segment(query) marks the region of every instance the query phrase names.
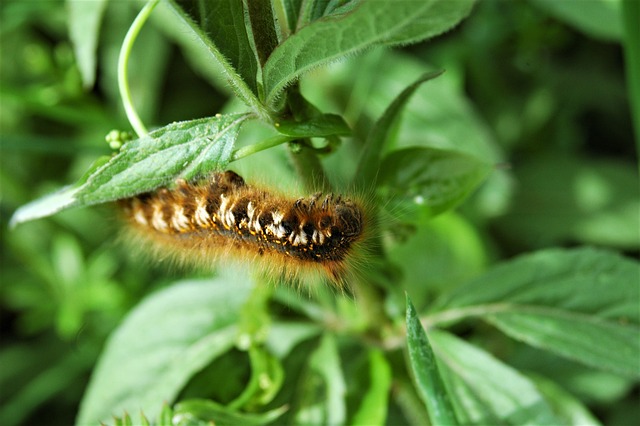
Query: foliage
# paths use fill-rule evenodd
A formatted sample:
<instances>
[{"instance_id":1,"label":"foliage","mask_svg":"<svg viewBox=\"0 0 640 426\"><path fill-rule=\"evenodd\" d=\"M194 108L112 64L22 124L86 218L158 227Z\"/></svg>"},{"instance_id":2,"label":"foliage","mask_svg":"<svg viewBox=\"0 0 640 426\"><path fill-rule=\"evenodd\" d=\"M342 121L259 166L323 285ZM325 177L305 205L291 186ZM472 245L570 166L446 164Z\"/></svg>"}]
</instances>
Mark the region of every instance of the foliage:
<instances>
[{"instance_id":1,"label":"foliage","mask_svg":"<svg viewBox=\"0 0 640 426\"><path fill-rule=\"evenodd\" d=\"M174 0L160 3L116 2L5 2L0 10L2 45L2 160L2 349L0 353L0 424L9 425L41 423L116 424L257 424L634 424L640 417L634 398L640 378L640 187L629 104L640 105L633 75L626 86L619 56L627 45L627 69L637 69L636 38L620 11L634 9L621 1L592 0L587 8L543 0L521 2L460 0L211 2ZM114 243L116 211L105 203L226 168L276 188L368 192L378 229L361 281L351 283L351 295L320 286L296 288L268 285L268 278L232 265L222 265L216 274L167 270ZM125 116L138 135L132 138L117 129L129 129Z\"/></svg>"}]
</instances>

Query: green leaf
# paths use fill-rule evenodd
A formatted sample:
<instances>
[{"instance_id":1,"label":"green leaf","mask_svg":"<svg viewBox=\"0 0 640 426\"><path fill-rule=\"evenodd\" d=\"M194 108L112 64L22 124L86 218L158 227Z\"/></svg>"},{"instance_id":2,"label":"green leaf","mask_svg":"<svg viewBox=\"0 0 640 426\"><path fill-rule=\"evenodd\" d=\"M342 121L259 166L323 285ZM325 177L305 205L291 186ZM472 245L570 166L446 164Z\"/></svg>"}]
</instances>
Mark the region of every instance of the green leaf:
<instances>
[{"instance_id":1,"label":"green leaf","mask_svg":"<svg viewBox=\"0 0 640 426\"><path fill-rule=\"evenodd\" d=\"M146 136L127 143L111 161L92 175L83 186L77 197L82 205L96 204L126 197L154 189L180 177L188 180L212 171L224 169L231 159L232 152L240 127L249 116L245 114L229 114L184 122L174 123L152 132Z\"/></svg>"},{"instance_id":2,"label":"green leaf","mask_svg":"<svg viewBox=\"0 0 640 426\"><path fill-rule=\"evenodd\" d=\"M293 322L277 322L271 325L267 339L265 343L271 353L280 359L285 358L298 343L316 336L321 332L321 328L316 325L311 323Z\"/></svg>"},{"instance_id":3,"label":"green leaf","mask_svg":"<svg viewBox=\"0 0 640 426\"><path fill-rule=\"evenodd\" d=\"M583 403L564 389L554 381L536 375L532 378L537 388L551 405L553 410L561 418L566 419L565 423L568 424L586 426L598 426L602 424L590 413Z\"/></svg>"},{"instance_id":4,"label":"green leaf","mask_svg":"<svg viewBox=\"0 0 640 426\"><path fill-rule=\"evenodd\" d=\"M263 69L263 77L267 104L273 106L284 88L295 80L302 74L314 68L377 45L393 45L417 42L437 35L453 27L469 13L473 0L450 1L446 0L397 0L395 1L365 1L352 8L355 3L347 4L347 9L337 8L333 13L306 26L288 38L275 49Z\"/></svg>"},{"instance_id":5,"label":"green leaf","mask_svg":"<svg viewBox=\"0 0 640 426\"><path fill-rule=\"evenodd\" d=\"M407 341L410 363L419 393L427 407L432 425L454 425L458 423L450 401L448 392L444 385L430 344L425 331L421 324L411 300L406 294L406 313Z\"/></svg>"},{"instance_id":6,"label":"green leaf","mask_svg":"<svg viewBox=\"0 0 640 426\"><path fill-rule=\"evenodd\" d=\"M173 413L173 409L165 402L162 407L159 417L158 426L173 426L172 421Z\"/></svg>"},{"instance_id":7,"label":"green leaf","mask_svg":"<svg viewBox=\"0 0 640 426\"><path fill-rule=\"evenodd\" d=\"M94 169L90 175L81 179L84 183L77 187L68 187L23 206L17 210L11 221L12 226L30 220L45 217L70 207L85 206L117 200L155 189L170 183L179 177L189 180L204 175L215 170L223 170L231 160L234 145L241 125L249 118L249 114L232 114L170 124L143 137L126 143L120 152L105 164Z\"/></svg>"},{"instance_id":8,"label":"green leaf","mask_svg":"<svg viewBox=\"0 0 640 426\"><path fill-rule=\"evenodd\" d=\"M190 378L217 357L232 348L236 340L236 324L241 307L248 297L251 287L250 279L239 271L232 275L219 277L213 280L178 283L151 296L135 308L111 337L99 361L81 405L77 424L94 424L107 419L114 413L142 411L152 419L158 416L163 401L171 402Z\"/></svg>"},{"instance_id":9,"label":"green leaf","mask_svg":"<svg viewBox=\"0 0 640 426\"><path fill-rule=\"evenodd\" d=\"M304 394L302 395L301 407L296 416L297 423L308 424L343 424L346 419L346 405L345 401L346 385L342 371L337 345L334 337L327 333L322 337L320 344L309 360L309 366L308 376L305 382Z\"/></svg>"},{"instance_id":10,"label":"green leaf","mask_svg":"<svg viewBox=\"0 0 640 426\"><path fill-rule=\"evenodd\" d=\"M522 307L515 312L503 312L485 316L488 321L510 336L534 346L552 351L571 359L602 369L640 378L640 366L637 362L640 358L640 327L614 323L598 319L591 316L558 312L553 309L530 309Z\"/></svg>"},{"instance_id":11,"label":"green leaf","mask_svg":"<svg viewBox=\"0 0 640 426\"><path fill-rule=\"evenodd\" d=\"M370 350L369 355L370 385L363 395L361 403L350 422L350 424L359 425L384 425L387 415L392 378L392 371L388 362L381 351L377 350Z\"/></svg>"},{"instance_id":12,"label":"green leaf","mask_svg":"<svg viewBox=\"0 0 640 426\"><path fill-rule=\"evenodd\" d=\"M517 425L562 424L554 414L548 403L530 380L513 368L504 364L481 349L445 332L433 330L430 334L433 347L450 389L458 412L467 418L465 423L478 424L500 424ZM441 422L436 424L446 424Z\"/></svg>"},{"instance_id":13,"label":"green leaf","mask_svg":"<svg viewBox=\"0 0 640 426\"><path fill-rule=\"evenodd\" d=\"M299 7L299 17L297 20L297 27L302 28L314 21L333 12L336 7L336 3L358 4L358 1L342 0L304 0Z\"/></svg>"},{"instance_id":14,"label":"green leaf","mask_svg":"<svg viewBox=\"0 0 640 426\"><path fill-rule=\"evenodd\" d=\"M193 1L177 0L171 0L170 4L193 31L200 41L206 45L213 60L221 65L227 80L236 95L255 112L263 117L267 115L257 95L257 60L246 30L244 11L242 2L233 0L208 1L204 0Z\"/></svg>"},{"instance_id":15,"label":"green leaf","mask_svg":"<svg viewBox=\"0 0 640 426\"><path fill-rule=\"evenodd\" d=\"M233 0L219 0L215 1L197 0L172 0L173 6L180 14L188 17L191 25L196 27L206 39L210 49L217 49L229 62L253 92L257 96L257 85L256 80L258 67L256 58L250 42L245 23L245 15L242 2ZM217 58L217 54L212 51L213 56Z\"/></svg>"},{"instance_id":16,"label":"green leaf","mask_svg":"<svg viewBox=\"0 0 640 426\"><path fill-rule=\"evenodd\" d=\"M186 400L176 404L174 411L174 418L180 419L177 426L194 426L198 425L205 426L210 425L225 426L248 425L246 426L261 425L271 423L278 419L288 408L282 407L263 413L255 414L242 413L228 408L218 404L213 401L200 399L195 399L191 400Z\"/></svg>"},{"instance_id":17,"label":"green leaf","mask_svg":"<svg viewBox=\"0 0 640 426\"><path fill-rule=\"evenodd\" d=\"M84 88L91 88L95 82L96 72L96 59L98 38L100 31L100 23L106 7L106 0L82 1L66 0L68 15L69 35L72 42L79 70L82 77Z\"/></svg>"},{"instance_id":18,"label":"green leaf","mask_svg":"<svg viewBox=\"0 0 640 426\"><path fill-rule=\"evenodd\" d=\"M429 322L455 321L474 316L486 319L514 338L591 366L640 378L638 362L640 355L640 303L640 264L611 252L589 248L571 250L551 249L520 257L495 268L477 279L457 289L437 304L434 310L439 311Z\"/></svg>"},{"instance_id":19,"label":"green leaf","mask_svg":"<svg viewBox=\"0 0 640 426\"><path fill-rule=\"evenodd\" d=\"M536 0L530 0L530 1L558 19L590 36L609 41L616 41L621 40L623 23L622 22L622 9L620 0L600 0L578 1Z\"/></svg>"},{"instance_id":20,"label":"green leaf","mask_svg":"<svg viewBox=\"0 0 640 426\"><path fill-rule=\"evenodd\" d=\"M386 151L386 146L392 126L396 121L398 116L408 101L415 92L423 83L433 79L441 75L444 71L427 72L400 93L387 108L380 118L377 120L368 137L360 159L355 177L359 182L364 183L373 182L380 167L380 158Z\"/></svg>"},{"instance_id":21,"label":"green leaf","mask_svg":"<svg viewBox=\"0 0 640 426\"><path fill-rule=\"evenodd\" d=\"M277 123L277 128L278 132L284 135L292 137L294 139L316 137L341 136L348 136L352 133L349 127L341 116L333 114L325 114L320 116L311 118L305 122L287 121L281 121Z\"/></svg>"},{"instance_id":22,"label":"green leaf","mask_svg":"<svg viewBox=\"0 0 640 426\"><path fill-rule=\"evenodd\" d=\"M491 169L490 166L468 155L453 151L442 150L433 148L416 148L403 149L392 152L383 159L379 175L379 180L382 193L394 202L402 202L419 206L421 211L433 216L453 208L461 203L485 178Z\"/></svg>"},{"instance_id":23,"label":"green leaf","mask_svg":"<svg viewBox=\"0 0 640 426\"><path fill-rule=\"evenodd\" d=\"M254 0L246 2L247 8L247 12L251 26L251 31L260 65L263 66L269 56L278 44L278 37L276 31L271 0Z\"/></svg>"},{"instance_id":24,"label":"green leaf","mask_svg":"<svg viewBox=\"0 0 640 426\"><path fill-rule=\"evenodd\" d=\"M18 208L10 219L9 226L14 227L19 224L29 221L47 217L65 209L69 208L77 204L77 194L80 188L72 186L66 186L55 192L42 197Z\"/></svg>"}]
</instances>

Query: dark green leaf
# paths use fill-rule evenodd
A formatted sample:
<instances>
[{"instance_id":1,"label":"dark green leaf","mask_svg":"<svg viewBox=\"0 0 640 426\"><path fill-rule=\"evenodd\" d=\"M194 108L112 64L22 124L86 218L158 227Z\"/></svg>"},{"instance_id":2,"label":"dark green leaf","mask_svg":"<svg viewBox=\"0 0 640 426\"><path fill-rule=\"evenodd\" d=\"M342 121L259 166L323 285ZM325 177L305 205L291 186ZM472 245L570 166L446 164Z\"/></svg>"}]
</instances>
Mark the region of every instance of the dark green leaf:
<instances>
[{"instance_id":1,"label":"dark green leaf","mask_svg":"<svg viewBox=\"0 0 640 426\"><path fill-rule=\"evenodd\" d=\"M434 330L430 334L434 350L438 356L439 364L446 373L447 381L458 410L463 411L468 423L475 424L506 424L511 425L534 424L561 424L549 405L531 381L516 370L504 364L476 346L467 343L448 333ZM436 424L446 424L441 422Z\"/></svg>"},{"instance_id":2,"label":"dark green leaf","mask_svg":"<svg viewBox=\"0 0 640 426\"><path fill-rule=\"evenodd\" d=\"M100 31L100 23L106 7L106 0L82 1L67 0L69 33L73 46L78 66L85 88L91 88L95 82L96 70L96 59L98 38Z\"/></svg>"},{"instance_id":3,"label":"dark green leaf","mask_svg":"<svg viewBox=\"0 0 640 426\"><path fill-rule=\"evenodd\" d=\"M278 38L275 27L275 20L273 14L272 6L270 0L252 0L246 2L247 6L247 11L251 25L251 33L253 37L259 61L261 66L265 63L268 57L278 44Z\"/></svg>"},{"instance_id":4,"label":"dark green leaf","mask_svg":"<svg viewBox=\"0 0 640 426\"><path fill-rule=\"evenodd\" d=\"M588 248L570 250L552 249L521 257L497 267L467 285L461 286L436 306L440 312L434 316L443 320L458 320L472 316L485 318L510 335L533 345L599 368L639 377L638 360L640 356L640 304L640 264L607 251Z\"/></svg>"},{"instance_id":5,"label":"dark green leaf","mask_svg":"<svg viewBox=\"0 0 640 426\"><path fill-rule=\"evenodd\" d=\"M491 169L490 166L468 155L453 151L441 150L433 148L416 148L404 149L392 152L383 159L379 175L379 184L383 193L395 202L401 202L412 203L419 206L420 210L432 216L453 208L461 203L485 178Z\"/></svg>"},{"instance_id":6,"label":"dark green leaf","mask_svg":"<svg viewBox=\"0 0 640 426\"><path fill-rule=\"evenodd\" d=\"M419 393L427 407L432 425L454 425L458 423L450 401L448 392L439 373L438 366L426 333L418 317L414 307L408 295L406 295L406 313L407 341L410 363Z\"/></svg>"},{"instance_id":7,"label":"dark green leaf","mask_svg":"<svg viewBox=\"0 0 640 426\"><path fill-rule=\"evenodd\" d=\"M214 1L198 0L171 0L177 12L188 17L190 24L205 36L211 49L216 49L229 61L231 65L256 95L257 87L256 81L258 67L256 58L249 39L245 24L245 14L242 1L232 0L218 0Z\"/></svg>"},{"instance_id":8,"label":"dark green leaf","mask_svg":"<svg viewBox=\"0 0 640 426\"><path fill-rule=\"evenodd\" d=\"M178 283L150 297L131 312L107 344L90 383L81 405L78 424L94 424L102 420L108 420L112 413L142 411L151 418L156 418L160 411L162 401L171 402L191 377L218 356L230 349L235 344L237 331L235 325L241 307L249 295L251 284L247 276L236 270L234 275L221 276L213 280Z\"/></svg>"},{"instance_id":9,"label":"dark green leaf","mask_svg":"<svg viewBox=\"0 0 640 426\"><path fill-rule=\"evenodd\" d=\"M385 45L406 44L423 40L439 34L453 27L468 14L473 4L472 0L449 1L445 0L398 0L394 1L361 1L353 11L351 6L344 10L339 8L333 13L314 22L295 33L276 48L265 65L263 75L267 105L273 105L285 87L290 84L302 74L316 67L364 50L375 45Z\"/></svg>"},{"instance_id":10,"label":"dark green leaf","mask_svg":"<svg viewBox=\"0 0 640 426\"><path fill-rule=\"evenodd\" d=\"M171 0L172 5L180 16L208 48L213 60L218 62L223 67L227 80L238 97L255 112L261 114L263 108L257 96L257 60L249 39L245 24L245 17L242 2L234 0L199 1Z\"/></svg>"}]
</instances>

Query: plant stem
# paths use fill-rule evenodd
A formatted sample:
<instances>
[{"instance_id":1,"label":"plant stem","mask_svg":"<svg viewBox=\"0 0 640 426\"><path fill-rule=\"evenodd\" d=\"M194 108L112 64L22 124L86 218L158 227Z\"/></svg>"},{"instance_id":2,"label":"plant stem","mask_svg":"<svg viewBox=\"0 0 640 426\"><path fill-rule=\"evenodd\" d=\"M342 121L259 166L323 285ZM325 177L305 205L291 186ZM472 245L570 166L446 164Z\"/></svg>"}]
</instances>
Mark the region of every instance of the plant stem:
<instances>
[{"instance_id":1,"label":"plant stem","mask_svg":"<svg viewBox=\"0 0 640 426\"><path fill-rule=\"evenodd\" d=\"M290 156L297 174L303 181L304 187L311 192L321 191L326 192L331 192L331 187L323 168L314 150L306 146L305 141L300 141L301 145L299 150L290 150Z\"/></svg>"},{"instance_id":2,"label":"plant stem","mask_svg":"<svg viewBox=\"0 0 640 426\"><path fill-rule=\"evenodd\" d=\"M235 161L253 154L276 146L291 140L290 136L281 135L277 135L261 142L236 149L232 154L231 161Z\"/></svg>"},{"instance_id":3,"label":"plant stem","mask_svg":"<svg viewBox=\"0 0 640 426\"><path fill-rule=\"evenodd\" d=\"M150 0L142 9L130 27L125 37L118 59L118 84L120 93L128 120L139 137L145 136L148 132L133 105L127 77L128 62L133 44L138 35L154 8L158 4L159 0Z\"/></svg>"},{"instance_id":4,"label":"plant stem","mask_svg":"<svg viewBox=\"0 0 640 426\"><path fill-rule=\"evenodd\" d=\"M315 151L310 148L310 141L307 139L301 139L290 145L290 156L294 165L295 170L302 180L306 189L314 192L320 190L327 192L331 192L331 187ZM300 122L308 120L319 113L314 106L308 103L301 94L299 83L287 89L287 108L289 113L295 120Z\"/></svg>"}]
</instances>

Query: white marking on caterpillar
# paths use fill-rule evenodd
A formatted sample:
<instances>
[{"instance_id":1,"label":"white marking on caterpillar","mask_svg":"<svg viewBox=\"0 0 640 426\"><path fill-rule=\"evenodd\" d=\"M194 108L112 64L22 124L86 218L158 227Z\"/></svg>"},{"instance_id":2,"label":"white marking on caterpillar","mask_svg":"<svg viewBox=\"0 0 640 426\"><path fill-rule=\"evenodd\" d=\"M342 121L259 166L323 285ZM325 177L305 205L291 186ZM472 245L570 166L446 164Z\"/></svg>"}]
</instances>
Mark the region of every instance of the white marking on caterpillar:
<instances>
[{"instance_id":1,"label":"white marking on caterpillar","mask_svg":"<svg viewBox=\"0 0 640 426\"><path fill-rule=\"evenodd\" d=\"M172 225L176 230L181 231L185 231L190 229L190 223L189 219L185 216L183 207L180 206L176 208L172 217Z\"/></svg>"},{"instance_id":2,"label":"white marking on caterpillar","mask_svg":"<svg viewBox=\"0 0 640 426\"><path fill-rule=\"evenodd\" d=\"M164 232L168 231L168 225L164 219L161 208L160 204L153 204L152 222L152 226L157 230Z\"/></svg>"},{"instance_id":3,"label":"white marking on caterpillar","mask_svg":"<svg viewBox=\"0 0 640 426\"><path fill-rule=\"evenodd\" d=\"M141 202L137 199L134 199L134 200L132 204L132 209L134 213L133 216L135 221L140 224L146 226L148 225L148 222L145 216L143 211Z\"/></svg>"},{"instance_id":4,"label":"white marking on caterpillar","mask_svg":"<svg viewBox=\"0 0 640 426\"><path fill-rule=\"evenodd\" d=\"M210 217L206 210L206 197L200 197L197 202L197 207L195 211L195 219L197 224L202 227L206 227L209 225Z\"/></svg>"},{"instance_id":5,"label":"white marking on caterpillar","mask_svg":"<svg viewBox=\"0 0 640 426\"><path fill-rule=\"evenodd\" d=\"M273 222L275 225L279 225L284 217L284 214L280 212L276 211L275 211L273 212L272 213Z\"/></svg>"}]
</instances>

